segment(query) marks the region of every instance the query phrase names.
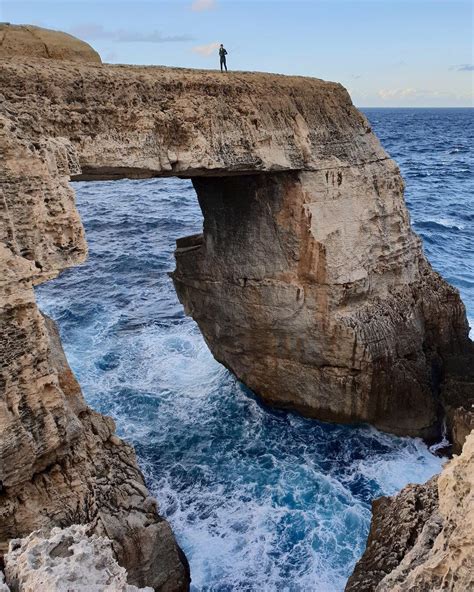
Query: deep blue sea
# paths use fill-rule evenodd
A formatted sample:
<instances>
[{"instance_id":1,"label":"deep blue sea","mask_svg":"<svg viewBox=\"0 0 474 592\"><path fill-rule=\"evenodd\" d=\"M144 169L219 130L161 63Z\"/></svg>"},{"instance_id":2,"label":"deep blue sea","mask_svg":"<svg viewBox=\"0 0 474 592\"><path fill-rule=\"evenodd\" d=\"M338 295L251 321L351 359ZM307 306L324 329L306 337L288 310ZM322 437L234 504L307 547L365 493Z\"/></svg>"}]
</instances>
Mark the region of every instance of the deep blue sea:
<instances>
[{"instance_id":1,"label":"deep blue sea","mask_svg":"<svg viewBox=\"0 0 474 592\"><path fill-rule=\"evenodd\" d=\"M342 592L346 579L364 549L370 521L370 501L377 496L394 493L410 482L423 482L440 469L442 460L432 455L421 441L385 435L370 427L346 427L326 424L264 407L211 356L194 322L183 314L167 272L174 268L173 251L176 238L201 231L201 213L190 181L177 179L76 183L77 201L86 229L90 252L89 261L36 290L40 307L58 321L68 358L91 407L115 417L120 435L134 444L149 486L158 499L190 561L194 591ZM460 289L472 319L474 315L473 227L474 211L472 194L474 110L373 110L365 111L384 146L401 167L407 185L406 196L415 229L422 235L427 255L435 268Z\"/></svg>"}]
</instances>

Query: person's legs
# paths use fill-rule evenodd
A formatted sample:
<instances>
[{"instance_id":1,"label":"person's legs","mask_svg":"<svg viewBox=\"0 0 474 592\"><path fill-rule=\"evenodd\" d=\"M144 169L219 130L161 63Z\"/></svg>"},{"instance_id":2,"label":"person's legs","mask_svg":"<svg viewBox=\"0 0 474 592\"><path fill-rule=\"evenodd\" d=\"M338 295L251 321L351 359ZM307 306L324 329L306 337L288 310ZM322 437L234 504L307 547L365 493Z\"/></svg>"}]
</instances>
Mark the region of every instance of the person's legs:
<instances>
[{"instance_id":1,"label":"person's legs","mask_svg":"<svg viewBox=\"0 0 474 592\"><path fill-rule=\"evenodd\" d=\"M227 71L226 58L224 57L223 61L225 69L226 73Z\"/></svg>"},{"instance_id":2,"label":"person's legs","mask_svg":"<svg viewBox=\"0 0 474 592\"><path fill-rule=\"evenodd\" d=\"M223 70L224 62L224 58L221 57L220 60L220 67L222 73Z\"/></svg>"}]
</instances>

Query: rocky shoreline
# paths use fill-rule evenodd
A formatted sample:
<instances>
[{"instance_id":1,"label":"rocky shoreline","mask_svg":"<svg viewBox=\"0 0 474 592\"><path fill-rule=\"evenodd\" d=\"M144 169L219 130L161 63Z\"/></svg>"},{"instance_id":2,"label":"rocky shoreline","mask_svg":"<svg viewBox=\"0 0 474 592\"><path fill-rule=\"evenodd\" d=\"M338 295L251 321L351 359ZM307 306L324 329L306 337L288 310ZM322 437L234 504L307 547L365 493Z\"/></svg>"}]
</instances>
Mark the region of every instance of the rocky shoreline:
<instances>
[{"instance_id":1,"label":"rocky shoreline","mask_svg":"<svg viewBox=\"0 0 474 592\"><path fill-rule=\"evenodd\" d=\"M474 433L467 438L461 455L455 457L445 465L439 477L433 477L428 483L421 485L409 485L394 497L374 500L372 508L373 516L366 550L346 585L346 592L432 592L438 590L449 590L466 591L474 589L474 546L473 542L474 522Z\"/></svg>"},{"instance_id":2,"label":"rocky shoreline","mask_svg":"<svg viewBox=\"0 0 474 592\"><path fill-rule=\"evenodd\" d=\"M116 436L113 421L88 408L67 362L54 323L39 313L33 287L84 261L88 250L69 180L173 175L192 177L204 216L204 234L178 241L174 284L187 312L195 318L213 354L267 402L331 422L368 422L385 431L435 440L445 419L457 454L473 426L474 358L464 307L457 292L432 270L412 229L404 202L402 178L341 85L313 79L238 73L227 79L211 72L103 65L91 47L64 34L0 24L0 150L0 229L2 357L0 409L0 551L6 554L6 577L12 590L38 589L18 557L36 553L64 574L61 556L72 563L76 548L102 548L106 556L100 564L116 575L111 591L148 586L164 592L188 590L190 577L187 561L148 492L131 447ZM471 435L461 455L449 463L437 481L403 490L395 499L374 501L374 517L367 549L349 582L347 590L465 590L472 586L472 473L474 446ZM13 555L21 571L10 568Z\"/></svg>"}]
</instances>

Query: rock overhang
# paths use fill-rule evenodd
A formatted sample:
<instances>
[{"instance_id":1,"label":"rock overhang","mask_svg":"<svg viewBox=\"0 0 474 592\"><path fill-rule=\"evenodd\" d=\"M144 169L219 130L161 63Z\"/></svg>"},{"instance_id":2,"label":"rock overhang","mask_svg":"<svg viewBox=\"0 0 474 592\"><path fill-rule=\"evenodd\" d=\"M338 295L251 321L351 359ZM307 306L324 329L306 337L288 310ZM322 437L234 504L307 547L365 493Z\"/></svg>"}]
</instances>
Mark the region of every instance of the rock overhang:
<instances>
[{"instance_id":1,"label":"rock overhang","mask_svg":"<svg viewBox=\"0 0 474 592\"><path fill-rule=\"evenodd\" d=\"M205 174L249 173L254 171L305 170L334 167L347 163L374 161L387 157L363 115L354 108L346 91L341 85L316 79L256 73L234 73L226 78L217 72L151 67L80 64L60 62L25 62L18 58L2 62L0 73L6 104L13 98L16 109L23 111L20 123L30 138L60 137L70 145L82 169L98 176L101 169L115 175L119 169L135 174L191 176ZM35 94L37 117L28 125L28 99ZM15 97L8 96L9 89L14 89Z\"/></svg>"}]
</instances>

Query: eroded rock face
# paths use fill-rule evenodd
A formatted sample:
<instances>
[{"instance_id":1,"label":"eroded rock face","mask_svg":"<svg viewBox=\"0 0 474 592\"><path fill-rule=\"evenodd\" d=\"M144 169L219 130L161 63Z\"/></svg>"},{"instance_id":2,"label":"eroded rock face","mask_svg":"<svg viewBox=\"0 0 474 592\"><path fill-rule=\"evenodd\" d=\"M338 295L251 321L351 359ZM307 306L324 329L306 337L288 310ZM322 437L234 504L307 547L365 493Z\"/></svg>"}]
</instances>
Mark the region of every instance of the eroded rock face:
<instances>
[{"instance_id":1,"label":"eroded rock face","mask_svg":"<svg viewBox=\"0 0 474 592\"><path fill-rule=\"evenodd\" d=\"M186 590L189 577L187 563L175 541L168 523L158 516L156 501L149 495L138 467L133 449L114 434L115 428L112 420L93 411L86 406L79 387L66 361L55 325L50 319L38 317L35 321L38 328L47 332L32 335L36 338L36 351L42 350L47 357L41 361L48 369L45 391L24 388L20 402L25 433L40 437L46 456L41 458L38 448L31 447L28 455L23 455L21 448L15 457L4 456L5 479L0 497L0 540L5 546L10 539L27 535L34 529L87 523L93 532L110 538L119 563L127 569L130 582L139 585L150 585L161 591ZM45 429L54 422L62 432L49 434ZM37 460L33 467L28 463L32 458ZM53 407L46 407L50 401L55 402ZM49 437L55 445L48 446Z\"/></svg>"},{"instance_id":2,"label":"eroded rock face","mask_svg":"<svg viewBox=\"0 0 474 592\"><path fill-rule=\"evenodd\" d=\"M39 118L34 105L39 96L32 92L30 103L19 109L2 96L0 115L0 148L2 156L0 171L0 257L2 268L0 279L1 366L0 429L0 549L5 552L9 539L26 536L34 529L82 523L92 524L93 532L110 537L119 564L127 569L130 583L166 591L187 590L189 582L189 572L186 560L176 543L168 523L159 516L155 501L149 496L132 448L115 436L113 421L89 409L65 358L54 323L40 314L35 303L33 286L56 276L63 269L82 262L87 254L84 232L74 202L74 194L68 183L71 176L81 171L76 155L68 138L37 134ZM51 62L35 61L37 71L42 71ZM9 58L4 64L13 64L16 58ZM29 68L23 60L21 68Z\"/></svg>"},{"instance_id":3,"label":"eroded rock face","mask_svg":"<svg viewBox=\"0 0 474 592\"><path fill-rule=\"evenodd\" d=\"M393 498L380 498L373 503L373 517L366 551L357 565L346 587L346 592L435 592L445 590L453 592L463 592L474 589L474 432L467 438L461 455L450 461L439 476L432 479L425 485L410 485Z\"/></svg>"},{"instance_id":4,"label":"eroded rock face","mask_svg":"<svg viewBox=\"0 0 474 592\"><path fill-rule=\"evenodd\" d=\"M41 590L51 592L154 592L151 587L141 588L127 584L127 571L118 565L114 556L110 539L89 533L93 529L88 525L75 525L65 529L53 528L51 532L44 530L35 531L24 539L16 539L10 542L9 551L5 557L5 575L11 592L37 592Z\"/></svg>"},{"instance_id":5,"label":"eroded rock face","mask_svg":"<svg viewBox=\"0 0 474 592\"><path fill-rule=\"evenodd\" d=\"M0 23L0 59L20 56L25 59L43 58L57 60L64 60L78 62L85 62L102 63L99 54L88 44L66 33L29 25L16 25L8 23Z\"/></svg>"},{"instance_id":6,"label":"eroded rock face","mask_svg":"<svg viewBox=\"0 0 474 592\"><path fill-rule=\"evenodd\" d=\"M186 310L197 321L214 355L269 404L296 409L304 414L328 421L349 422L366 421L389 432L435 438L439 430L440 390L445 356L458 355L470 348L464 308L456 291L444 282L427 263L418 237L412 232L403 199L403 185L397 168L390 159L324 170L219 178L194 178L194 183L204 217L204 231L200 246L177 248L174 283Z\"/></svg>"},{"instance_id":7,"label":"eroded rock face","mask_svg":"<svg viewBox=\"0 0 474 592\"><path fill-rule=\"evenodd\" d=\"M62 269L83 261L87 252L83 230L67 179L76 168L61 140L47 139L38 150L12 132L14 124L3 116L0 137L2 164L0 169L1 225L0 257L2 268L0 283L1 327L0 470L0 550L5 550L9 539L24 536L38 528L93 521L96 532L111 537L119 563L128 569L132 583L151 585L164 590L186 590L189 578L186 562L175 541L169 526L157 513L156 503L149 497L132 449L114 435L113 421L89 409L63 354L58 334L52 321L43 318L35 303L33 286L54 277Z\"/></svg>"}]
</instances>

